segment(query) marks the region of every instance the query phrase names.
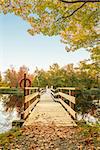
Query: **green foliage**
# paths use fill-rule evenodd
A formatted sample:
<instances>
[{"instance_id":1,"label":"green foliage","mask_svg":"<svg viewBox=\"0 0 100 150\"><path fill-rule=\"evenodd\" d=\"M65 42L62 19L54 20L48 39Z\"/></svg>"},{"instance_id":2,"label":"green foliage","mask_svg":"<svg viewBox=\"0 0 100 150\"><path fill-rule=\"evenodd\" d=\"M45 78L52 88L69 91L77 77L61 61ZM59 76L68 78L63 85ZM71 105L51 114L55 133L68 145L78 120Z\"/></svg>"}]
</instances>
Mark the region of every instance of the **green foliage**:
<instances>
[{"instance_id":1,"label":"green foliage","mask_svg":"<svg viewBox=\"0 0 100 150\"><path fill-rule=\"evenodd\" d=\"M78 87L82 89L87 88L85 89L90 89L94 87L98 87L98 83L97 78L96 76L98 72L97 71L97 70L92 69L91 71L91 64L87 64L84 60L84 62L81 62L78 68L74 68L73 64L70 64L62 68L59 68L61 67L57 64L53 64L52 67L51 65L48 71L40 70L34 72L34 75L36 72L36 74L33 79L33 86L38 86L43 87L47 85L49 86L49 87L53 85L55 88L58 87L70 86L73 87Z\"/></svg>"},{"instance_id":2,"label":"green foliage","mask_svg":"<svg viewBox=\"0 0 100 150\"><path fill-rule=\"evenodd\" d=\"M80 140L80 144L83 144L85 148L87 145L94 145L94 147L98 147L99 149L99 144L100 140L99 137L100 129L100 125L96 124L97 125L92 126L85 124L81 125L83 124L78 124L79 129L79 133L78 131L77 135Z\"/></svg>"},{"instance_id":3,"label":"green foliage","mask_svg":"<svg viewBox=\"0 0 100 150\"><path fill-rule=\"evenodd\" d=\"M66 45L66 49L68 51L73 51L81 47L85 47L86 48L98 44L97 40L98 40L100 35L98 31L99 17L100 12L98 3L89 3L87 2L82 8L79 7L83 4L82 3L78 3L70 4L64 3L58 0L53 1L51 0L24 0L1 0L0 5L0 12L5 14L9 13L13 13L16 15L21 17L29 23L30 23L31 27L32 28L27 31L32 35L33 35L41 33L45 35L53 36L54 35L61 35L62 39L62 40ZM80 8L79 10L74 13L73 12L78 9L76 8ZM70 50L67 46L69 43L70 45Z\"/></svg>"},{"instance_id":4,"label":"green foliage","mask_svg":"<svg viewBox=\"0 0 100 150\"><path fill-rule=\"evenodd\" d=\"M84 89L84 88L88 89L95 88L93 87L97 88L99 87L100 77L99 79L98 74L99 68L96 69L96 64L91 64L85 61L82 61L76 69L73 65L74 64L69 64L61 68L58 64L54 64L51 66L50 67L48 71L44 71L43 69L40 70L36 69L33 74L29 74L28 71L27 67L19 67L21 68L17 71L13 68L8 69L5 73L4 79L0 82L0 86L5 87L7 86L12 87L18 87L21 79L23 79L24 73L27 73L27 78L29 78L32 82L32 86L44 87L49 86L49 87L54 86L55 88L58 87L79 87L80 89Z\"/></svg>"},{"instance_id":5,"label":"green foliage","mask_svg":"<svg viewBox=\"0 0 100 150\"><path fill-rule=\"evenodd\" d=\"M95 88L90 88L92 89L80 89L80 91L79 91L77 95L76 93L76 111L82 112L83 113L87 113L90 109L92 109L90 110L95 109L95 105L93 104L93 100L99 100L100 98L100 89L98 88L99 89Z\"/></svg>"},{"instance_id":6,"label":"green foliage","mask_svg":"<svg viewBox=\"0 0 100 150\"><path fill-rule=\"evenodd\" d=\"M95 47L90 50L91 54L92 61L93 59L94 61L94 62L98 63L98 60L100 64L100 46L97 46Z\"/></svg>"},{"instance_id":7,"label":"green foliage","mask_svg":"<svg viewBox=\"0 0 100 150\"><path fill-rule=\"evenodd\" d=\"M19 139L22 135L22 134L19 128L13 128L15 129L11 129L10 131L0 134L0 146L4 147L2 148L6 150L8 149L12 149L9 143L14 143L15 138L16 139Z\"/></svg>"},{"instance_id":8,"label":"green foliage","mask_svg":"<svg viewBox=\"0 0 100 150\"><path fill-rule=\"evenodd\" d=\"M64 75L64 69L61 69L59 65L57 64L52 64L54 65L50 66L50 68L47 73L48 74L48 78L49 86L53 86L52 85L55 87L59 87L60 85L60 87L64 85L65 80Z\"/></svg>"},{"instance_id":9,"label":"green foliage","mask_svg":"<svg viewBox=\"0 0 100 150\"><path fill-rule=\"evenodd\" d=\"M99 7L98 3L87 3L80 9L74 13L73 12L82 5L79 3L69 4L56 0L55 1L49 0L19 0L1 0L0 5L0 12L5 14L9 13L13 13L16 15L21 17L29 23L30 23L31 27L32 28L27 31L32 35L38 34L42 33L42 34L51 36L56 35L60 35L61 37L61 41L66 44L66 50L69 51L74 51L82 47L89 49L93 63L89 64L88 65L85 61L80 63L80 65L77 70L72 66L74 65L67 65L67 68L60 68L57 64L51 65L49 71L45 72L44 70L37 70L34 72L35 74L31 76L28 72L28 68L24 66L20 67L19 71L17 73L14 68L11 68L6 71L5 76L5 81L1 83L1 74L0 77L0 86L5 86L18 87L20 81L23 77L23 73L27 73L28 79L29 77L32 81L32 85L35 86L43 87L47 85L52 86L50 85L54 85L54 87L63 86L77 86L81 88L87 88L89 89L93 87L98 87L99 83L99 78L97 82L97 77L99 74L100 70L100 66L99 62L100 58L99 35L100 37L99 28L99 13L100 15ZM73 15L70 14L72 13Z\"/></svg>"},{"instance_id":10,"label":"green foliage","mask_svg":"<svg viewBox=\"0 0 100 150\"><path fill-rule=\"evenodd\" d=\"M47 80L47 75L45 71L43 69L39 70L38 71L38 67L34 72L33 76L35 77L33 77L32 86L33 86L37 87L35 86L42 87L46 87L47 83L48 85Z\"/></svg>"}]
</instances>

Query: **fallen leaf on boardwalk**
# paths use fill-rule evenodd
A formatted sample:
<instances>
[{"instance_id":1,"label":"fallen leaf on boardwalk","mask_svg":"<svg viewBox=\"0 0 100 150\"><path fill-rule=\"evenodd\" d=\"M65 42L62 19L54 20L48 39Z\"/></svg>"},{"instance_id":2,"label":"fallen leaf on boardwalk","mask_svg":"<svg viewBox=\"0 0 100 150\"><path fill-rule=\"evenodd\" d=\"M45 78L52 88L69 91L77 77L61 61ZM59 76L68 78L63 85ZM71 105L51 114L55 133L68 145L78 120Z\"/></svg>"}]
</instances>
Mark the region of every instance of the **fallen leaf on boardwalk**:
<instances>
[{"instance_id":1,"label":"fallen leaf on boardwalk","mask_svg":"<svg viewBox=\"0 0 100 150\"><path fill-rule=\"evenodd\" d=\"M2 147L6 149L8 148L8 146L9 144L11 148L9 149L14 150L18 149L21 150L60 150L74 150L72 149L81 150L85 150L84 145L87 149L88 150L97 150L99 146L99 139L98 130L94 132L87 137L89 134L90 129L86 128L79 127L75 128L69 127L58 127L52 123L48 125L44 125L43 123L34 123L33 125L29 126L25 126L20 129L20 134L17 133L17 135L20 135L21 133L21 136L15 136L16 134L12 136L12 134L7 134L7 138L6 140L3 136L2 141L0 137L0 149L2 149ZM94 142L93 138L95 137L96 142L94 143L92 142ZM10 139L10 144L9 142ZM92 130L91 131L92 133ZM83 134L84 133L86 134ZM15 138L12 138L13 137Z\"/></svg>"},{"instance_id":2,"label":"fallen leaf on boardwalk","mask_svg":"<svg viewBox=\"0 0 100 150\"><path fill-rule=\"evenodd\" d=\"M82 150L83 146L81 145L77 148L79 148L79 150Z\"/></svg>"}]
</instances>

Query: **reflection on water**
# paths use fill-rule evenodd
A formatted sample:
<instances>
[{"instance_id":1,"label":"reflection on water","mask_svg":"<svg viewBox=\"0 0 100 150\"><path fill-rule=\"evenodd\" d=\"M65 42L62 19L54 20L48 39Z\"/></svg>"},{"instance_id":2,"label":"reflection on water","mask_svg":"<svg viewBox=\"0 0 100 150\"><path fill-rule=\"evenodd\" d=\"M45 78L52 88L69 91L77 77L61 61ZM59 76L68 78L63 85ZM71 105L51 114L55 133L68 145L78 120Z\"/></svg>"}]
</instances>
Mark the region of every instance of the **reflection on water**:
<instances>
[{"instance_id":1,"label":"reflection on water","mask_svg":"<svg viewBox=\"0 0 100 150\"><path fill-rule=\"evenodd\" d=\"M23 100L22 96L10 95L0 95L0 133L1 133L10 129L11 129L12 125L12 121L15 120L19 120L20 118L20 109L22 105L22 100Z\"/></svg>"}]
</instances>

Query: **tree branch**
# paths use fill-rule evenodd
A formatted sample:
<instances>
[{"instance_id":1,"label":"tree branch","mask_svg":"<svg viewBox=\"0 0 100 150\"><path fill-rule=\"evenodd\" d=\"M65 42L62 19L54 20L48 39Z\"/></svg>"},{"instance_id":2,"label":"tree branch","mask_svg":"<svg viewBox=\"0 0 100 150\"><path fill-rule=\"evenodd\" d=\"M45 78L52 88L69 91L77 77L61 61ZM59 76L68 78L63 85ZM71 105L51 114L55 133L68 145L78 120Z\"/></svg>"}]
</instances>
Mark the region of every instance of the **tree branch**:
<instances>
[{"instance_id":1,"label":"tree branch","mask_svg":"<svg viewBox=\"0 0 100 150\"><path fill-rule=\"evenodd\" d=\"M74 10L70 15L66 16L64 16L60 18L57 20L55 21L59 21L61 19L65 19L72 16L74 14L86 4L88 2L84 2L81 6Z\"/></svg>"},{"instance_id":2,"label":"tree branch","mask_svg":"<svg viewBox=\"0 0 100 150\"><path fill-rule=\"evenodd\" d=\"M76 3L87 2L88 3L93 2L91 3L100 2L100 0L76 0L74 1L70 0L72 1L60 0L61 2L66 3L72 3L70 4Z\"/></svg>"},{"instance_id":3,"label":"tree branch","mask_svg":"<svg viewBox=\"0 0 100 150\"><path fill-rule=\"evenodd\" d=\"M73 15L74 14L86 4L88 2L84 2L82 5L75 10L69 15L64 18L67 18Z\"/></svg>"}]
</instances>

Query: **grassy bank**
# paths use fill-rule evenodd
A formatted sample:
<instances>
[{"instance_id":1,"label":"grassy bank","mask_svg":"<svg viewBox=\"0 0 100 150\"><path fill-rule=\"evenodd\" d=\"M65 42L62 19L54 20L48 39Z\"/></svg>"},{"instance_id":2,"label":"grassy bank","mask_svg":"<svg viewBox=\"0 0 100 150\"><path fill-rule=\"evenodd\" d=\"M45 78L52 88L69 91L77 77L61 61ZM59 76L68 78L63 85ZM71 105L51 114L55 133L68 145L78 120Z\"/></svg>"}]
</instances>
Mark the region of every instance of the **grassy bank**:
<instances>
[{"instance_id":1,"label":"grassy bank","mask_svg":"<svg viewBox=\"0 0 100 150\"><path fill-rule=\"evenodd\" d=\"M0 90L0 94L17 94L15 95L19 94L23 94L23 90L22 90L18 88L11 88L9 87L5 88L1 87Z\"/></svg>"},{"instance_id":2,"label":"grassy bank","mask_svg":"<svg viewBox=\"0 0 100 150\"><path fill-rule=\"evenodd\" d=\"M6 150L11 149L26 150L76 150L74 149L79 150L77 149L84 150L99 150L100 135L99 137L100 127L97 125L93 126L83 125L76 127L57 127L53 124L49 125L45 125L41 124L38 123L31 126L24 127L19 129L20 128L10 130L9 132L4 133L0 135L0 148Z\"/></svg>"}]
</instances>

